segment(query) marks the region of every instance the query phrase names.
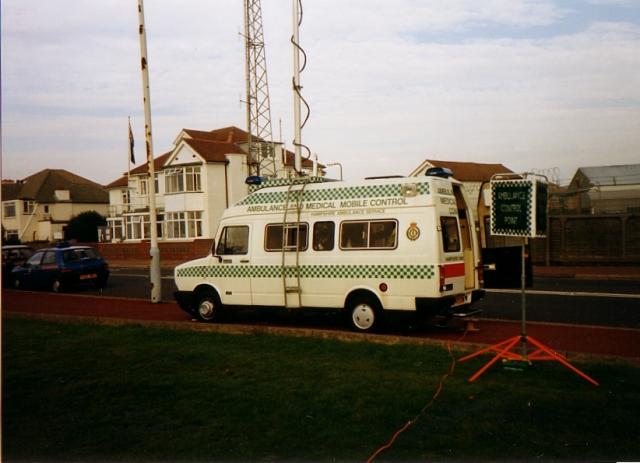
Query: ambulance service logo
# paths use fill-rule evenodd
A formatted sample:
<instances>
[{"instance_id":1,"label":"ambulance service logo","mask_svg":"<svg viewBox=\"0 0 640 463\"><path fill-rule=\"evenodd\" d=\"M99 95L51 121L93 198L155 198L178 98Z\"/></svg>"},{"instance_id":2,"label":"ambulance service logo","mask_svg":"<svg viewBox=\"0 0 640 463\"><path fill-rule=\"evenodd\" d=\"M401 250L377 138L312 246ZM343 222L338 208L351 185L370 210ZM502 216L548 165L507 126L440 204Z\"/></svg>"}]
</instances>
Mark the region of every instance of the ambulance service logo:
<instances>
[{"instance_id":1,"label":"ambulance service logo","mask_svg":"<svg viewBox=\"0 0 640 463\"><path fill-rule=\"evenodd\" d=\"M417 225L417 223L413 222L413 224L412 222L407 230L406 235L409 240L414 241L418 239L421 233L419 228Z\"/></svg>"}]
</instances>

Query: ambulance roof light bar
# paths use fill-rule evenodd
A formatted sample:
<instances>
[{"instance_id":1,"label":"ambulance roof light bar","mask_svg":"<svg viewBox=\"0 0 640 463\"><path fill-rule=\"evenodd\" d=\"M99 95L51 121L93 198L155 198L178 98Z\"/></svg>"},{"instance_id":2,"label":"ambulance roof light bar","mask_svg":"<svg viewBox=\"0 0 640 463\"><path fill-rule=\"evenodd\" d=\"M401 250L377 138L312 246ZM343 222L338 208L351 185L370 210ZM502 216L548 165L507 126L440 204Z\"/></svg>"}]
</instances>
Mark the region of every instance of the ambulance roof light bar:
<instances>
[{"instance_id":1,"label":"ambulance roof light bar","mask_svg":"<svg viewBox=\"0 0 640 463\"><path fill-rule=\"evenodd\" d=\"M259 185L266 181L267 180L266 178L261 176L254 175L252 176L248 176L245 180L245 184L250 185Z\"/></svg>"},{"instance_id":2,"label":"ambulance roof light bar","mask_svg":"<svg viewBox=\"0 0 640 463\"><path fill-rule=\"evenodd\" d=\"M451 169L443 167L431 167L431 168L426 169L425 176L434 176L444 178L448 178L453 177L453 172Z\"/></svg>"}]
</instances>

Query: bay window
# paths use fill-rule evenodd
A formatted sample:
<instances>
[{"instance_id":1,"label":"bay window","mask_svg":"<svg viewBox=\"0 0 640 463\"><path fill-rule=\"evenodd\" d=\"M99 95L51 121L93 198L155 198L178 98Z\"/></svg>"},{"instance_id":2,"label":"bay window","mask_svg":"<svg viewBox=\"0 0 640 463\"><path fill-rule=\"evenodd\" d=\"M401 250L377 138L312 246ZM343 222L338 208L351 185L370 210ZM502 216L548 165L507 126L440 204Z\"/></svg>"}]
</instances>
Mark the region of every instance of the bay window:
<instances>
[{"instance_id":1,"label":"bay window","mask_svg":"<svg viewBox=\"0 0 640 463\"><path fill-rule=\"evenodd\" d=\"M202 211L187 211L185 212L165 212L166 237L170 239L189 238L197 238L203 236L202 221Z\"/></svg>"},{"instance_id":2,"label":"bay window","mask_svg":"<svg viewBox=\"0 0 640 463\"><path fill-rule=\"evenodd\" d=\"M201 166L188 166L186 167L165 169L165 192L168 193L193 192L201 191Z\"/></svg>"}]
</instances>

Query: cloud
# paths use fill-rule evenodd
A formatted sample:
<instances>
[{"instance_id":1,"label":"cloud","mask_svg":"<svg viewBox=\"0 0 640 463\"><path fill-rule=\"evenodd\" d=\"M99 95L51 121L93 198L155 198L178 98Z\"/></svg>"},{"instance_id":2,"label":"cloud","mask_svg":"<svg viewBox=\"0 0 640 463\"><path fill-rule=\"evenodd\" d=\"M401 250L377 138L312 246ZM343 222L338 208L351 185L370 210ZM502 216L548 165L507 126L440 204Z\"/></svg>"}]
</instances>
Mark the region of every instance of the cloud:
<instances>
[{"instance_id":1,"label":"cloud","mask_svg":"<svg viewBox=\"0 0 640 463\"><path fill-rule=\"evenodd\" d=\"M301 40L310 60L302 76L303 94L311 104L311 115L302 140L320 155L320 162L342 161L346 178L393 173L406 174L427 157L478 162L501 162L515 170L560 167L568 178L577 166L587 164L637 162L640 145L640 26L637 12L624 21L605 20L584 11L576 23L578 2L566 9L566 2L517 0L384 1L327 1L305 1ZM2 42L3 176L23 177L45 167L62 167L107 184L126 169L126 116L132 115L137 147L143 146L142 91L136 8L127 0L107 0L99 2L9 0L2 3ZM242 3L219 0L146 2L155 153L164 154L181 128L211 129L229 125L244 127L244 65ZM292 139L291 55L291 2L262 2L274 137L279 139L281 119L285 141Z\"/></svg>"}]
</instances>

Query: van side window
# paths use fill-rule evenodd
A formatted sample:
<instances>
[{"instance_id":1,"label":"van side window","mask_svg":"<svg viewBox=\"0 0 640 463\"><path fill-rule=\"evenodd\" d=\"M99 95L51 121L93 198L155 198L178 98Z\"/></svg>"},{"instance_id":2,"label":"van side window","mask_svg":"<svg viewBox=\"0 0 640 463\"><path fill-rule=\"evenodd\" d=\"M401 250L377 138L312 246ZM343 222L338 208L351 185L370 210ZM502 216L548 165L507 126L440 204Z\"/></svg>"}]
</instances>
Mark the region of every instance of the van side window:
<instances>
[{"instance_id":1,"label":"van side window","mask_svg":"<svg viewBox=\"0 0 640 463\"><path fill-rule=\"evenodd\" d=\"M370 224L370 239L369 248L395 248L396 244L396 233L397 223L394 221L372 221Z\"/></svg>"},{"instance_id":2,"label":"van side window","mask_svg":"<svg viewBox=\"0 0 640 463\"><path fill-rule=\"evenodd\" d=\"M282 251L284 245L284 249L288 251L294 251L297 249L304 252L308 246L308 225L305 223L300 223L298 226L294 223L287 223L284 228L282 224L267 224L265 232L265 251Z\"/></svg>"},{"instance_id":3,"label":"van side window","mask_svg":"<svg viewBox=\"0 0 640 463\"><path fill-rule=\"evenodd\" d=\"M397 222L394 220L382 220L380 221L370 221L344 222L341 224L340 247L343 249L392 249L396 248L397 232Z\"/></svg>"},{"instance_id":4,"label":"van side window","mask_svg":"<svg viewBox=\"0 0 640 463\"><path fill-rule=\"evenodd\" d=\"M327 221L325 222L317 222L314 224L313 235L313 249L317 251L326 251L334 249L334 242L335 226L334 222Z\"/></svg>"},{"instance_id":5,"label":"van side window","mask_svg":"<svg viewBox=\"0 0 640 463\"><path fill-rule=\"evenodd\" d=\"M456 252L460 251L460 240L458 232L458 223L456 217L440 217L441 222L442 236L443 248L444 252Z\"/></svg>"},{"instance_id":6,"label":"van side window","mask_svg":"<svg viewBox=\"0 0 640 463\"><path fill-rule=\"evenodd\" d=\"M242 255L248 253L249 226L228 226L223 228L216 250L216 254L221 255Z\"/></svg>"},{"instance_id":7,"label":"van side window","mask_svg":"<svg viewBox=\"0 0 640 463\"><path fill-rule=\"evenodd\" d=\"M341 228L340 247L344 249L351 249L366 248L368 244L368 222L354 222L348 223L346 222L341 224Z\"/></svg>"}]
</instances>

